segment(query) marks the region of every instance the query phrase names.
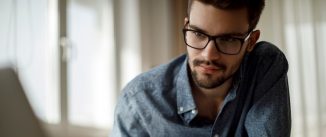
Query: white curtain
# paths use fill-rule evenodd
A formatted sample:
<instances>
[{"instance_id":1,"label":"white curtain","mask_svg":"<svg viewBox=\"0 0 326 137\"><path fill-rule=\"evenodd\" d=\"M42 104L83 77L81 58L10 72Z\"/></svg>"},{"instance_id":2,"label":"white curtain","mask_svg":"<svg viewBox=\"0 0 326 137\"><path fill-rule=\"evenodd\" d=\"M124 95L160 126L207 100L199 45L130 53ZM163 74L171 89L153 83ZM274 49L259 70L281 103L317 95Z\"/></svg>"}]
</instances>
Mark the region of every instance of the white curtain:
<instances>
[{"instance_id":1,"label":"white curtain","mask_svg":"<svg viewBox=\"0 0 326 137\"><path fill-rule=\"evenodd\" d=\"M326 85L326 58L325 60L326 44L326 13L321 10L326 4L326 0L266 0L266 8L262 16L259 27L262 31L262 40L271 41L282 49L285 53L288 59L290 67L288 75L289 79L291 101L292 113L292 137L325 137L326 135Z\"/></svg>"},{"instance_id":2,"label":"white curtain","mask_svg":"<svg viewBox=\"0 0 326 137\"><path fill-rule=\"evenodd\" d=\"M60 119L59 110L58 93L59 89L58 84L58 65L57 35L56 21L57 21L55 1L47 0L0 0L0 7L1 10L0 15L0 64L5 63L13 64L16 68L19 74L20 79L26 92L28 98L34 110L39 118L48 123L58 123Z\"/></svg>"}]
</instances>

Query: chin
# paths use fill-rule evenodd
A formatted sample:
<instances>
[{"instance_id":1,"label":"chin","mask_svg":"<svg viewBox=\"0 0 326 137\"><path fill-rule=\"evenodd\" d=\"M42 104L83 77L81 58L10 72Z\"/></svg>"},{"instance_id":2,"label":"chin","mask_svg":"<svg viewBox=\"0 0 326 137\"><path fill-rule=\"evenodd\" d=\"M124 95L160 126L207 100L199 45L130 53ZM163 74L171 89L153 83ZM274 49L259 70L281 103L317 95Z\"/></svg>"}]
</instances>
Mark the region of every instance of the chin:
<instances>
[{"instance_id":1,"label":"chin","mask_svg":"<svg viewBox=\"0 0 326 137\"><path fill-rule=\"evenodd\" d=\"M226 77L220 76L218 76L210 74L200 73L194 72L193 74L192 72L192 77L197 86L201 87L202 88L208 89L212 89L220 86L226 82L224 81L228 80L224 78Z\"/></svg>"}]
</instances>

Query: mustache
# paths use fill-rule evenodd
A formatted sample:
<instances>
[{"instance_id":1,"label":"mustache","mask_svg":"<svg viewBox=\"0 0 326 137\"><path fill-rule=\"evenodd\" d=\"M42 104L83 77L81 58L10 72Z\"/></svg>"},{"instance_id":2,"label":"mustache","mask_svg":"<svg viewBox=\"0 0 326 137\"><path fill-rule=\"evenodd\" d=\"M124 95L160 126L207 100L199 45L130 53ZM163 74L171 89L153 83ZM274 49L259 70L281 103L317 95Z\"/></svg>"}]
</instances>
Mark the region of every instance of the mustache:
<instances>
[{"instance_id":1,"label":"mustache","mask_svg":"<svg viewBox=\"0 0 326 137\"><path fill-rule=\"evenodd\" d=\"M217 61L212 60L212 61L203 60L195 59L193 61L193 65L196 66L200 66L202 64L209 65L207 66L211 65L215 67L221 68L222 69L226 69L226 66L223 64Z\"/></svg>"}]
</instances>

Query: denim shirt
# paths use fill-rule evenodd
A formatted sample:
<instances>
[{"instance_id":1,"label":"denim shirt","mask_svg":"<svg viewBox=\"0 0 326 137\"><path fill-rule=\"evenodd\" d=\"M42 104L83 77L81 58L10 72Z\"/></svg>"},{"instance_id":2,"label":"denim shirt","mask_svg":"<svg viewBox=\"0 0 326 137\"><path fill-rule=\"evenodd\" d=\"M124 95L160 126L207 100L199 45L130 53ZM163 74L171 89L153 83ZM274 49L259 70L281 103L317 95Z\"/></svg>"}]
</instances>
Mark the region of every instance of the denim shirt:
<instances>
[{"instance_id":1,"label":"denim shirt","mask_svg":"<svg viewBox=\"0 0 326 137\"><path fill-rule=\"evenodd\" d=\"M155 68L138 76L129 83L123 90L116 107L114 119L115 119L113 128L111 132L111 137L235 137L290 137L291 122L290 103L287 79L288 63L283 53L275 46L266 42L259 42L251 53L246 54L238 71L234 83L223 102L222 108L214 121L208 121L202 120L197 116L198 112L196 106L189 81L188 59L187 55L183 55L169 63Z\"/></svg>"}]
</instances>

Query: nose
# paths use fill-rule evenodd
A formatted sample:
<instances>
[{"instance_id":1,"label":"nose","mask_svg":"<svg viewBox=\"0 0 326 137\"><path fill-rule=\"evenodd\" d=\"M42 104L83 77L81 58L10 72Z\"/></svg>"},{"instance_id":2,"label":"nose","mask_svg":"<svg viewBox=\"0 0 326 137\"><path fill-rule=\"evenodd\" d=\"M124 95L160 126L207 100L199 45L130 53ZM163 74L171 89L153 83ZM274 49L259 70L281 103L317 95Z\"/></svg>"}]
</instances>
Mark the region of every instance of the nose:
<instances>
[{"instance_id":1,"label":"nose","mask_svg":"<svg viewBox=\"0 0 326 137\"><path fill-rule=\"evenodd\" d=\"M215 60L219 59L221 53L218 50L216 46L214 41L212 40L210 40L206 47L204 48L206 49L203 49L201 54L202 54L203 57L207 60Z\"/></svg>"}]
</instances>

